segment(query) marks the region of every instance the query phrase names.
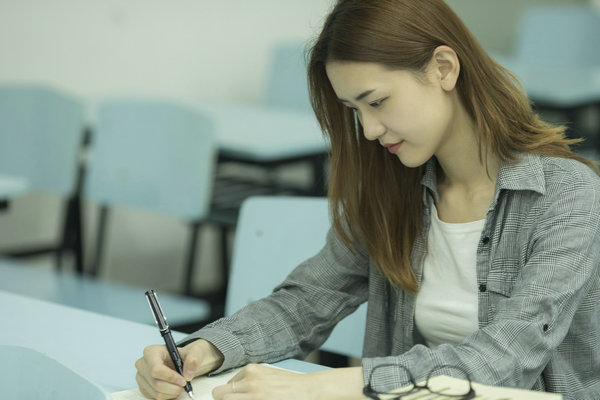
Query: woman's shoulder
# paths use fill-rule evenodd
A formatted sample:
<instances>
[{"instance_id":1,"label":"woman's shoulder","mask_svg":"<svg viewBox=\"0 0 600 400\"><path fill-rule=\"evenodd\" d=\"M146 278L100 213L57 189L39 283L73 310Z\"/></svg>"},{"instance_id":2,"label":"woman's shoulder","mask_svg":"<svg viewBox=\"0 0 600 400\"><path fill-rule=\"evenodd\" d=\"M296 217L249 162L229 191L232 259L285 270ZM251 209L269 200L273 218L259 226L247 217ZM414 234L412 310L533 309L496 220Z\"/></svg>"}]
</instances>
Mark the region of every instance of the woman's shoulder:
<instances>
[{"instance_id":1,"label":"woman's shoulder","mask_svg":"<svg viewBox=\"0 0 600 400\"><path fill-rule=\"evenodd\" d=\"M562 191L568 189L584 188L600 192L600 178L591 167L575 159L555 157L530 153L518 153L513 160L502 163L498 175L498 185L500 189L534 192L547 195L557 191Z\"/></svg>"},{"instance_id":2,"label":"woman's shoulder","mask_svg":"<svg viewBox=\"0 0 600 400\"><path fill-rule=\"evenodd\" d=\"M557 184L565 185L584 186L590 189L594 189L600 192L600 176L591 168L587 165L575 159L539 155L538 158L543 170L546 183L548 186L559 185Z\"/></svg>"},{"instance_id":3,"label":"woman's shoulder","mask_svg":"<svg viewBox=\"0 0 600 400\"><path fill-rule=\"evenodd\" d=\"M570 207L581 207L600 211L600 176L589 166L575 159L555 157L528 153L519 153L513 161L503 164L500 169L498 177L498 186L500 190L505 189L527 202L538 205L537 207L545 208L551 204L562 204L566 207L565 202L571 202Z\"/></svg>"},{"instance_id":4,"label":"woman's shoulder","mask_svg":"<svg viewBox=\"0 0 600 400\"><path fill-rule=\"evenodd\" d=\"M586 210L595 213L600 213L600 176L591 168L587 165L579 161L574 159L546 156L537 156L543 173L543 195L538 200L544 204L548 205L552 208L558 209L564 211L570 209Z\"/></svg>"}]
</instances>

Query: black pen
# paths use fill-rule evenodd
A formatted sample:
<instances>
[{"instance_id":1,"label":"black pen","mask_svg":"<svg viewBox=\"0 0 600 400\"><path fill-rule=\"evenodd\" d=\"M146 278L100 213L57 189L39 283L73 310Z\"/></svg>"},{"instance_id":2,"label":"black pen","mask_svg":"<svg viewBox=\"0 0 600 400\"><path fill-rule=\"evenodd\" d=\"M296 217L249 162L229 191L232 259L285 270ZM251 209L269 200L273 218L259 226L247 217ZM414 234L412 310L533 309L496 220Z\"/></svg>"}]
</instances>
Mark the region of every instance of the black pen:
<instances>
[{"instance_id":1,"label":"black pen","mask_svg":"<svg viewBox=\"0 0 600 400\"><path fill-rule=\"evenodd\" d=\"M145 291L145 294L152 312L157 325L164 340L168 351L175 367L178 373L183 376L183 363L178 350L172 337L171 332L161 307L159 303L154 290ZM190 398L190 399L194 400L191 384L186 381L185 390Z\"/></svg>"}]
</instances>

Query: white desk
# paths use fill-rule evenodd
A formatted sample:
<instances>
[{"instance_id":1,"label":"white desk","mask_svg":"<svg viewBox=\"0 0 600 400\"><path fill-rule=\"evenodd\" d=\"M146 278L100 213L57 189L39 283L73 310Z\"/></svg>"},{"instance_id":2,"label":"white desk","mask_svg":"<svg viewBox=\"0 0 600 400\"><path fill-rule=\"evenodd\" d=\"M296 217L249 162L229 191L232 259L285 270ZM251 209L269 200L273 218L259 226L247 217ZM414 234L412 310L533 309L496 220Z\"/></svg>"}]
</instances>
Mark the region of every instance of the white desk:
<instances>
[{"instance_id":1,"label":"white desk","mask_svg":"<svg viewBox=\"0 0 600 400\"><path fill-rule=\"evenodd\" d=\"M0 290L6 291L85 310L154 326L155 323L144 295L145 289L134 287L113 282L108 282L66 271L50 270L9 259L0 258ZM200 300L163 292L159 292L158 296L168 318L169 323L173 326L195 323L209 319L210 307L207 302Z\"/></svg>"},{"instance_id":2,"label":"white desk","mask_svg":"<svg viewBox=\"0 0 600 400\"><path fill-rule=\"evenodd\" d=\"M313 113L308 111L300 111L256 105L257 106L223 103L199 103L197 107L199 111L207 113L213 119L216 126L219 151L224 155L250 161L261 162L270 162L275 160L290 159L326 152L329 147L322 134L319 126Z\"/></svg>"},{"instance_id":3,"label":"white desk","mask_svg":"<svg viewBox=\"0 0 600 400\"><path fill-rule=\"evenodd\" d=\"M134 362L142 355L144 346L161 343L161 337L156 327L127 321L90 312L34 299L0 290L0 314L2 318L2 329L0 329L0 344L26 346L48 355L111 392L124 390L136 387ZM288 360L276 365L297 371L306 372L325 368L313 364L292 360ZM186 335L173 331L174 340L180 340Z\"/></svg>"},{"instance_id":4,"label":"white desk","mask_svg":"<svg viewBox=\"0 0 600 400\"><path fill-rule=\"evenodd\" d=\"M544 67L509 63L505 65L518 77L528 95L533 101L542 106L562 109L575 108L600 103L600 67L592 68L574 68Z\"/></svg>"},{"instance_id":5,"label":"white desk","mask_svg":"<svg viewBox=\"0 0 600 400\"><path fill-rule=\"evenodd\" d=\"M260 105L244 105L232 103L209 103L205 102L194 105L198 110L214 120L219 150L219 162L226 162L230 161L270 168L298 162L309 162L312 169L312 195L323 195L327 192L325 174L325 161L330 145L323 135L315 116L311 111L296 110Z\"/></svg>"},{"instance_id":6,"label":"white desk","mask_svg":"<svg viewBox=\"0 0 600 400\"><path fill-rule=\"evenodd\" d=\"M215 127L219 152L224 155L255 162L267 162L304 157L309 155L326 153L329 149L329 145L324 138L314 115L311 111L294 110L260 105L247 105L235 103L215 102L174 102L186 107L204 113L212 119ZM94 98L89 100L86 109L86 120L92 132L97 121L97 112L103 101L113 99L109 98Z\"/></svg>"},{"instance_id":7,"label":"white desk","mask_svg":"<svg viewBox=\"0 0 600 400\"><path fill-rule=\"evenodd\" d=\"M491 53L492 58L509 70L517 77L528 95L532 100L542 106L563 109L575 108L600 103L600 66L580 67L564 67L524 62L510 55L506 55Z\"/></svg>"},{"instance_id":8,"label":"white desk","mask_svg":"<svg viewBox=\"0 0 600 400\"><path fill-rule=\"evenodd\" d=\"M525 62L511 56L506 56L498 54L491 54L494 59L513 73L518 79L528 96L533 102L535 107L544 110L557 111L564 114L569 122L577 125L580 118L580 112L588 107L592 107L600 113L600 66L576 67L565 67ZM600 132L597 133L592 143L598 152L600 144ZM575 136L582 136L578 132Z\"/></svg>"},{"instance_id":9,"label":"white desk","mask_svg":"<svg viewBox=\"0 0 600 400\"><path fill-rule=\"evenodd\" d=\"M296 110L260 105L247 105L235 103L199 101L200 102L181 101L182 106L199 111L212 119L216 132L219 161L231 161L268 167L274 167L285 164L309 161L312 166L316 194L322 195L327 191L324 187L324 163L330 144L325 140L315 116L311 111ZM97 112L102 103L111 98L95 98L88 101L86 112L86 117L92 136L97 119Z\"/></svg>"}]
</instances>

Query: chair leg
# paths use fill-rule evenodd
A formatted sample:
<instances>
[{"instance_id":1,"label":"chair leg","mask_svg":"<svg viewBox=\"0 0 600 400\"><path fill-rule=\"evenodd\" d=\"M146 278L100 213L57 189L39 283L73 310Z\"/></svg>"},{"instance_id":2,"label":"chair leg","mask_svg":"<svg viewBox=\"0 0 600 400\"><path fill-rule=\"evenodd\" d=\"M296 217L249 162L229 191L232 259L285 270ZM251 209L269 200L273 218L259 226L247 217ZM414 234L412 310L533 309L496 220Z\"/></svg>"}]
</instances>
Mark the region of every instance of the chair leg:
<instances>
[{"instance_id":1,"label":"chair leg","mask_svg":"<svg viewBox=\"0 0 600 400\"><path fill-rule=\"evenodd\" d=\"M109 208L105 205L100 206L97 229L96 234L96 244L94 249L94 253L91 259L91 265L89 273L93 276L98 276L100 270L104 248L105 240L105 234L109 216Z\"/></svg>"},{"instance_id":2,"label":"chair leg","mask_svg":"<svg viewBox=\"0 0 600 400\"><path fill-rule=\"evenodd\" d=\"M565 111L565 115L568 121L566 133L569 138L576 138L581 136L580 128L579 109L575 108L570 108Z\"/></svg>"},{"instance_id":3,"label":"chair leg","mask_svg":"<svg viewBox=\"0 0 600 400\"><path fill-rule=\"evenodd\" d=\"M313 177L311 194L314 196L326 196L327 192L327 180L325 176L325 167L326 155L315 155L311 161L312 173Z\"/></svg>"},{"instance_id":4,"label":"chair leg","mask_svg":"<svg viewBox=\"0 0 600 400\"><path fill-rule=\"evenodd\" d=\"M73 200L74 204L73 206L74 210L73 238L74 253L76 266L76 271L80 274L84 272L84 253L83 226L82 203L81 198L78 194Z\"/></svg>"},{"instance_id":5,"label":"chair leg","mask_svg":"<svg viewBox=\"0 0 600 400\"><path fill-rule=\"evenodd\" d=\"M227 293L230 271L229 242L228 238L230 230L227 226L218 224L217 227L219 230L221 253L220 274L221 272L221 285L218 290L210 294L207 298L211 305L211 315L210 320L215 320L224 316Z\"/></svg>"},{"instance_id":6,"label":"chair leg","mask_svg":"<svg viewBox=\"0 0 600 400\"><path fill-rule=\"evenodd\" d=\"M597 131L593 132L594 138L594 148L599 154L600 152L600 102L594 104L593 107L595 114L596 130Z\"/></svg>"},{"instance_id":7,"label":"chair leg","mask_svg":"<svg viewBox=\"0 0 600 400\"><path fill-rule=\"evenodd\" d=\"M72 251L75 261L75 271L80 274L84 272L84 251L82 201L82 194L86 170L86 163L84 155L90 142L92 133L89 128L85 128L82 132L80 147L80 156L78 162L74 194L67 200L65 219L63 230L62 242L56 250L56 265L57 269L61 268L63 251L67 249Z\"/></svg>"},{"instance_id":8,"label":"chair leg","mask_svg":"<svg viewBox=\"0 0 600 400\"><path fill-rule=\"evenodd\" d=\"M229 279L230 264L229 255L229 243L228 239L229 229L225 226L220 226L221 253L221 263L222 281L224 288L224 292L226 292L227 287Z\"/></svg>"},{"instance_id":9,"label":"chair leg","mask_svg":"<svg viewBox=\"0 0 600 400\"><path fill-rule=\"evenodd\" d=\"M229 229L223 225L218 225L220 239L221 253L221 271L222 285L220 289L213 293L199 297L206 299L211 304L211 316L208 322L219 318L223 316L226 293L229 276L229 254L228 237ZM184 285L184 294L187 296L193 296L192 290L193 272L195 265L197 243L200 229L203 224L199 222L190 223L190 239L188 245L188 253L185 266Z\"/></svg>"},{"instance_id":10,"label":"chair leg","mask_svg":"<svg viewBox=\"0 0 600 400\"><path fill-rule=\"evenodd\" d=\"M81 206L81 197L76 193L67 200L65 208L65 218L63 228L63 232L60 245L56 249L55 253L56 261L56 269L62 269L62 256L65 250L71 250L75 259L75 270L79 273L83 273L83 236Z\"/></svg>"},{"instance_id":11,"label":"chair leg","mask_svg":"<svg viewBox=\"0 0 600 400\"><path fill-rule=\"evenodd\" d=\"M192 287L193 271L195 266L196 254L196 250L199 233L200 228L202 224L199 222L192 222L190 225L190 237L189 241L188 246L187 258L185 262L184 287L184 293L187 297L192 295Z\"/></svg>"}]
</instances>

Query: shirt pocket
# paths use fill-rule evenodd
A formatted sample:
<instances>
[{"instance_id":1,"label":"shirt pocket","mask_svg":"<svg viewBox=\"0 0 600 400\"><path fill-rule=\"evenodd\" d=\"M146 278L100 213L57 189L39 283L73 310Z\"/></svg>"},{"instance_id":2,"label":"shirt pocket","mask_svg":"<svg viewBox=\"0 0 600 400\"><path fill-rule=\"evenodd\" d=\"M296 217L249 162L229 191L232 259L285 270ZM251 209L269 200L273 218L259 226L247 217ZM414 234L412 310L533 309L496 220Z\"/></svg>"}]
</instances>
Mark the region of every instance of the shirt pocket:
<instances>
[{"instance_id":1,"label":"shirt pocket","mask_svg":"<svg viewBox=\"0 0 600 400\"><path fill-rule=\"evenodd\" d=\"M488 304L489 320L493 320L499 307L499 303L510 298L516 281L517 273L511 273L510 269L502 269L498 270L493 270L487 275L486 288L488 299Z\"/></svg>"}]
</instances>

